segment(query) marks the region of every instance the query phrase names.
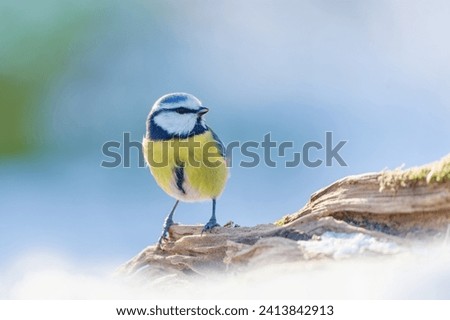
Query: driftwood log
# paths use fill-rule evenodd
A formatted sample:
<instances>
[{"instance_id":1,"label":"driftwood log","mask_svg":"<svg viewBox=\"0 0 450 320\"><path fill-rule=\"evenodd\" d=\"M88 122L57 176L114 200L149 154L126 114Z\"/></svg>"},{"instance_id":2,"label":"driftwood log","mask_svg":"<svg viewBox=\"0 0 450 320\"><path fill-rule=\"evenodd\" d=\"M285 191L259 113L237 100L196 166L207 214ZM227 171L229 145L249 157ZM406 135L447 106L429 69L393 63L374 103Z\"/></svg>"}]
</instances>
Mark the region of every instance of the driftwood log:
<instances>
[{"instance_id":1,"label":"driftwood log","mask_svg":"<svg viewBox=\"0 0 450 320\"><path fill-rule=\"evenodd\" d=\"M450 155L440 161L420 167L404 170L400 169L346 177L314 193L307 204L296 213L286 216L274 223L249 227L240 227L231 222L223 227L215 228L213 232L201 235L202 226L175 225L171 227L168 241L160 247L156 245L148 247L120 268L120 273L130 275L140 274L152 280L168 277L184 278L190 275L205 275L212 270L224 272L238 269L250 265L307 260L327 257L326 253L312 256L303 250L299 243L312 239L317 242L325 232L365 234L380 241L389 241L402 244L418 240L442 238L449 237L450 211Z\"/></svg>"}]
</instances>

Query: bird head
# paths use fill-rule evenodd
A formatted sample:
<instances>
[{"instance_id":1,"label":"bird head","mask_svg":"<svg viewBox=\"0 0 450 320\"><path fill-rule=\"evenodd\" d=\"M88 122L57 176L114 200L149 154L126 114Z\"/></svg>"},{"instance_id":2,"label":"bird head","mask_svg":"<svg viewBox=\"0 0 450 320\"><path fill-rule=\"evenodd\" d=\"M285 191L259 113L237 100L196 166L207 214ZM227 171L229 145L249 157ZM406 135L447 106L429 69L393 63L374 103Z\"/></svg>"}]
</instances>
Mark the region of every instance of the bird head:
<instances>
[{"instance_id":1,"label":"bird head","mask_svg":"<svg viewBox=\"0 0 450 320\"><path fill-rule=\"evenodd\" d=\"M185 93L170 93L159 98L152 107L149 117L150 121L170 135L180 135L178 136L188 135L196 129L207 129L203 116L210 110L207 108L203 107L201 101L191 94Z\"/></svg>"}]
</instances>

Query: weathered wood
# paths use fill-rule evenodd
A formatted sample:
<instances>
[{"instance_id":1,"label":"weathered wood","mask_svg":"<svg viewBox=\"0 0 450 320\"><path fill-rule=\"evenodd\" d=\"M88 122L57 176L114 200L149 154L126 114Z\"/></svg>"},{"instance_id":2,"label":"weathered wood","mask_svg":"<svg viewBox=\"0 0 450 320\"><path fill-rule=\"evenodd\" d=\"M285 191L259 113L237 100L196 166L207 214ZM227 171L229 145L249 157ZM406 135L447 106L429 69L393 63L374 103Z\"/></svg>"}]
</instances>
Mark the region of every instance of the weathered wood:
<instances>
[{"instance_id":1,"label":"weathered wood","mask_svg":"<svg viewBox=\"0 0 450 320\"><path fill-rule=\"evenodd\" d=\"M225 272L249 264L264 264L282 261L298 261L321 257L306 255L298 244L299 240L317 239L326 232L364 234L383 241L389 241L404 244L413 239L421 239L429 237L445 237L450 220L450 156L440 161L423 167L406 170L397 170L346 177L313 194L307 204L298 212L284 217L274 224L259 225L252 227L238 227L231 223L225 227L216 228L210 233L201 234L202 226L173 225L170 229L169 240L160 247L151 245L123 266L120 271L126 274L133 274L145 272L147 277L156 279L167 276L182 278L188 275L204 275L212 270Z\"/></svg>"}]
</instances>

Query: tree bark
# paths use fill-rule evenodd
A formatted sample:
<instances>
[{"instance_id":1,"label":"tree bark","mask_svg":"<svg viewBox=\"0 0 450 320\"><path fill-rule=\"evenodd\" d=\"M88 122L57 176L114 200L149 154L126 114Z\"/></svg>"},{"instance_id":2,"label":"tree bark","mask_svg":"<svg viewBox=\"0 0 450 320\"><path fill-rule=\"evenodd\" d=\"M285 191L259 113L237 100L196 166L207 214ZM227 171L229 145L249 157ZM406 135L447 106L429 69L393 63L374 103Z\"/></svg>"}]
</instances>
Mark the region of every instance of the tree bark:
<instances>
[{"instance_id":1,"label":"tree bark","mask_svg":"<svg viewBox=\"0 0 450 320\"><path fill-rule=\"evenodd\" d=\"M275 223L259 225L252 227L240 227L230 223L223 227L216 228L210 233L201 234L202 226L173 225L170 229L169 239L160 248L156 245L147 248L120 268L120 272L127 275L145 272L147 276L153 279L170 276L181 277L206 274L212 270L225 272L251 264L265 264L278 262L308 260L326 257L326 253L312 256L299 246L300 241L318 240L326 232L367 235L381 241L389 241L399 244L406 244L411 241L424 239L449 237L450 209L450 156L439 161L422 167L405 170L394 170L346 177L314 193L307 204L298 212L284 217Z\"/></svg>"}]
</instances>

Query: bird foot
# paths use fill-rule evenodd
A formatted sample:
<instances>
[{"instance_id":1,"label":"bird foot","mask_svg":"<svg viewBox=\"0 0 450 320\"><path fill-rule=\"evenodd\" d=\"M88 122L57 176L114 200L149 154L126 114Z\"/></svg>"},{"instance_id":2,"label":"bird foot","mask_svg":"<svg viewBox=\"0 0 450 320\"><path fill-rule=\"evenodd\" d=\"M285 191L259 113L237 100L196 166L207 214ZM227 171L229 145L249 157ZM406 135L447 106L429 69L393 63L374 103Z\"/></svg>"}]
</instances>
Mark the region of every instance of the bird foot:
<instances>
[{"instance_id":1,"label":"bird foot","mask_svg":"<svg viewBox=\"0 0 450 320\"><path fill-rule=\"evenodd\" d=\"M168 240L170 226L171 227L174 223L172 219L166 219L166 220L163 227L163 231L158 241L158 244L160 247L165 240Z\"/></svg>"},{"instance_id":2,"label":"bird foot","mask_svg":"<svg viewBox=\"0 0 450 320\"><path fill-rule=\"evenodd\" d=\"M214 228L216 227L220 227L221 226L217 223L216 219L210 219L204 226L201 233L202 236L204 232L210 231Z\"/></svg>"}]
</instances>

